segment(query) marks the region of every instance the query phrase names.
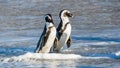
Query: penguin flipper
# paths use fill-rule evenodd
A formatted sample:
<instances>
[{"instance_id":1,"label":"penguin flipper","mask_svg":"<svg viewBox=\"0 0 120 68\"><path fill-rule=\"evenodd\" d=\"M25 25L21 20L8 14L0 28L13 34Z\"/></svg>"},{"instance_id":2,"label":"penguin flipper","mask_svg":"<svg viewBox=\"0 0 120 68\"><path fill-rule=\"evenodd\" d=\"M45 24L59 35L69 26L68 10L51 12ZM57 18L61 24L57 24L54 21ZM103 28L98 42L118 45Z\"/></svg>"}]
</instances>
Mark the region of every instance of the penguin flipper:
<instances>
[{"instance_id":1,"label":"penguin flipper","mask_svg":"<svg viewBox=\"0 0 120 68\"><path fill-rule=\"evenodd\" d=\"M42 43L44 39L45 33L46 35L46 29L47 31L46 26L45 24L44 29L41 36L40 37L39 42L38 40L37 46L34 52L37 53L41 50L41 48L43 45L43 43Z\"/></svg>"},{"instance_id":2,"label":"penguin flipper","mask_svg":"<svg viewBox=\"0 0 120 68\"><path fill-rule=\"evenodd\" d=\"M42 46L42 43L44 39L43 35L42 34L37 44L37 46L35 50L35 53L38 53Z\"/></svg>"},{"instance_id":3,"label":"penguin flipper","mask_svg":"<svg viewBox=\"0 0 120 68\"><path fill-rule=\"evenodd\" d=\"M42 48L45 44L46 42L46 38L47 40L45 33L47 32L44 32L41 36L37 44L37 49L36 47L35 53L39 53L40 50L42 50Z\"/></svg>"},{"instance_id":4,"label":"penguin flipper","mask_svg":"<svg viewBox=\"0 0 120 68\"><path fill-rule=\"evenodd\" d=\"M67 47L68 49L71 45L71 43L72 41L70 36L69 39L68 38L66 45L67 43Z\"/></svg>"},{"instance_id":5,"label":"penguin flipper","mask_svg":"<svg viewBox=\"0 0 120 68\"><path fill-rule=\"evenodd\" d=\"M40 47L39 51L42 50L42 49L45 45L49 36L50 32L49 30L47 33L46 31L46 33L43 37Z\"/></svg>"}]
</instances>

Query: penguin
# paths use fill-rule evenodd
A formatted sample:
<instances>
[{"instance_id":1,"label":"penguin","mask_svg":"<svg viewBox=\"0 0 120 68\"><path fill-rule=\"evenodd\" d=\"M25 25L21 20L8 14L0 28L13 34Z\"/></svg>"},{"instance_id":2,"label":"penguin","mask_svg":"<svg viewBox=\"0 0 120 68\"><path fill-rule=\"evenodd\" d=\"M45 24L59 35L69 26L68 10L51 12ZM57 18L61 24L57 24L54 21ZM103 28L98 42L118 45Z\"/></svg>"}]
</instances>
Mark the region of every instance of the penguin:
<instances>
[{"instance_id":1,"label":"penguin","mask_svg":"<svg viewBox=\"0 0 120 68\"><path fill-rule=\"evenodd\" d=\"M71 28L72 30L71 24L69 18L74 16L72 14L69 10L65 9L64 9L62 10L61 11L59 15L60 19L60 22L57 28L57 35L58 41L58 45L54 45L53 50L56 54L57 53L61 52L61 50L66 43L68 49L71 45L72 40L71 39Z\"/></svg>"},{"instance_id":2,"label":"penguin","mask_svg":"<svg viewBox=\"0 0 120 68\"><path fill-rule=\"evenodd\" d=\"M46 22L44 28L44 29L40 38L37 44L37 46L35 50L35 53L49 53L51 48L51 47L54 45L52 44L57 45L56 31L56 29L53 22L52 15L50 14L46 14L45 16L45 20Z\"/></svg>"}]
</instances>

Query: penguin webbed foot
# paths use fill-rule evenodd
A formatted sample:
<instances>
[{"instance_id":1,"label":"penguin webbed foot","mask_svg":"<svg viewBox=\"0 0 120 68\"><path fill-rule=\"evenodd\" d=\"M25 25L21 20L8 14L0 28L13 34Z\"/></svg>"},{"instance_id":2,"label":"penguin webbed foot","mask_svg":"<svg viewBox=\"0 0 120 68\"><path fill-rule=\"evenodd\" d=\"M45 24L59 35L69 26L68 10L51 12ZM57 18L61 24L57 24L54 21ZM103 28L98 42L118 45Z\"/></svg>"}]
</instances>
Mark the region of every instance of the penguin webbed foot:
<instances>
[{"instance_id":1,"label":"penguin webbed foot","mask_svg":"<svg viewBox=\"0 0 120 68\"><path fill-rule=\"evenodd\" d=\"M53 51L53 53L59 53L62 52L58 49L54 48Z\"/></svg>"}]
</instances>

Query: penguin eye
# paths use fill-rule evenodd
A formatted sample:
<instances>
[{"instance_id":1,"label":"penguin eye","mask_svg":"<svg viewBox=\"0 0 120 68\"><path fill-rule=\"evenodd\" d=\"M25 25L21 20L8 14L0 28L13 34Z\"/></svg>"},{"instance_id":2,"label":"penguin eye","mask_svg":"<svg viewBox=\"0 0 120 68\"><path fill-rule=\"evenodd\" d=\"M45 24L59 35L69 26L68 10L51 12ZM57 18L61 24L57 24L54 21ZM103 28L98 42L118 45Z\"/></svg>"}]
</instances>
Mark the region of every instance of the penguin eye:
<instances>
[{"instance_id":1,"label":"penguin eye","mask_svg":"<svg viewBox=\"0 0 120 68\"><path fill-rule=\"evenodd\" d=\"M68 17L68 13L66 11L64 14L64 17Z\"/></svg>"}]
</instances>

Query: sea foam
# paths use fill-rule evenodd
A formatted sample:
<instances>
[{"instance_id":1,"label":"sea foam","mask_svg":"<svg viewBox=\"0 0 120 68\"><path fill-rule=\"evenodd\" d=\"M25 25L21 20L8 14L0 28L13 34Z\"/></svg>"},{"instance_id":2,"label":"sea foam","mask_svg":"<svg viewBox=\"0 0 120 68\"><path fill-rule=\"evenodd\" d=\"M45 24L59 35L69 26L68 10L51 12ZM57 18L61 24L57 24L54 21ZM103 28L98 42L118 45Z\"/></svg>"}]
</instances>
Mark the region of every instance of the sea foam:
<instances>
[{"instance_id":1,"label":"sea foam","mask_svg":"<svg viewBox=\"0 0 120 68\"><path fill-rule=\"evenodd\" d=\"M119 51L115 53L116 56L120 56L120 51Z\"/></svg>"},{"instance_id":2,"label":"sea foam","mask_svg":"<svg viewBox=\"0 0 120 68\"><path fill-rule=\"evenodd\" d=\"M23 55L10 57L11 58L4 58L3 62L7 63L8 62L23 62L21 61L25 62L23 61L28 61L28 62L32 60L36 60L34 61L39 60L72 60L82 58L82 56L74 54L63 54L49 53L43 53L45 54L39 53L31 53L29 52Z\"/></svg>"}]
</instances>

